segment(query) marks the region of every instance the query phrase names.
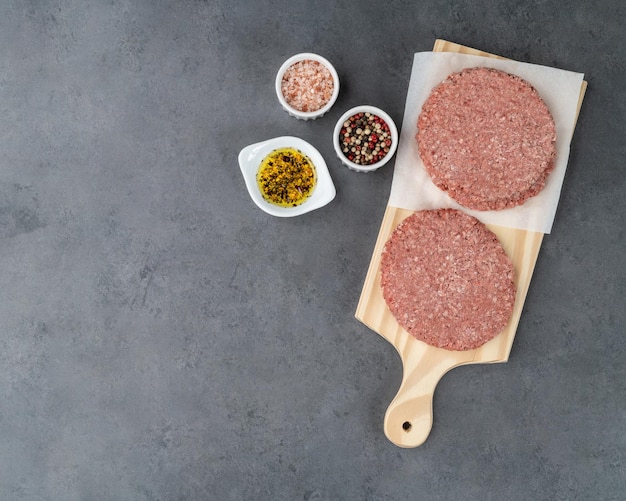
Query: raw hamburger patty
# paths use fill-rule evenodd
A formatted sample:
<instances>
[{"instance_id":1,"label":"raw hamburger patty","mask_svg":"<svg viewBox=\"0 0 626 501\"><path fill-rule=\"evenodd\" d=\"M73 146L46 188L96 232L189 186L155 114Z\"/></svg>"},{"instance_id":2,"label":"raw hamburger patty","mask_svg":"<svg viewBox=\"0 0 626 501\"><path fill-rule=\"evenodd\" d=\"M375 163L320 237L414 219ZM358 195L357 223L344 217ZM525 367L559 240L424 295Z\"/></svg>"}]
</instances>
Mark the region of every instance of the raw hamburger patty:
<instances>
[{"instance_id":1,"label":"raw hamburger patty","mask_svg":"<svg viewBox=\"0 0 626 501\"><path fill-rule=\"evenodd\" d=\"M414 337L436 347L459 351L477 348L493 338L505 328L512 314L516 291L513 279L513 265L495 235L482 223L472 216L453 209L417 211L401 222L390 235L381 255L381 284L383 296L390 310L399 324Z\"/></svg>"},{"instance_id":2,"label":"raw hamburger patty","mask_svg":"<svg viewBox=\"0 0 626 501\"><path fill-rule=\"evenodd\" d=\"M475 210L499 210L520 205L543 190L546 178L553 169L556 153L556 129L552 115L535 89L526 81L517 76L489 68L471 68L450 75L446 80L435 87L424 104L418 120L418 132L416 136L420 156L434 183L462 205Z\"/></svg>"}]
</instances>

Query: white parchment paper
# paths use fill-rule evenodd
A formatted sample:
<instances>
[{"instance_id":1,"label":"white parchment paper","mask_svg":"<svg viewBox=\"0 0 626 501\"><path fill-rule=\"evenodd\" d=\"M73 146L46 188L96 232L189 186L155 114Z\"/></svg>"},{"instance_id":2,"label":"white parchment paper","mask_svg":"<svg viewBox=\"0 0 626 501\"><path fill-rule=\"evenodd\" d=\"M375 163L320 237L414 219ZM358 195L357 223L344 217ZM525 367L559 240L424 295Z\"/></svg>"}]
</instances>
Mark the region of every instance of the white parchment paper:
<instances>
[{"instance_id":1,"label":"white parchment paper","mask_svg":"<svg viewBox=\"0 0 626 501\"><path fill-rule=\"evenodd\" d=\"M471 214L486 224L494 224L550 234L568 161L571 137L575 126L579 97L584 74L520 62L454 53L423 52L415 54L407 97L404 117L397 152L389 205L410 210L418 210L442 208L455 208ZM417 123L421 108L433 88L451 73L477 66L496 68L521 77L533 85L547 105L555 120L557 132L557 152L555 168L547 179L545 188L536 196L526 201L522 206L498 211L475 211L464 208L433 184L419 156L415 136L417 132Z\"/></svg>"}]
</instances>

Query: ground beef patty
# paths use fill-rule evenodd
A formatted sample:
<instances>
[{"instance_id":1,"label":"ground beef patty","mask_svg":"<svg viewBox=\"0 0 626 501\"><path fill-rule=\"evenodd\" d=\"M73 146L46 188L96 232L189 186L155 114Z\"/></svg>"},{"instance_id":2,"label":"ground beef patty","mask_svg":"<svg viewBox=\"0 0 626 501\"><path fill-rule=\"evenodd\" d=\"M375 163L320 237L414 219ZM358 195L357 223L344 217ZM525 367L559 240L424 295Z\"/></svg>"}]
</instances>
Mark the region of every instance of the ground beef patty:
<instances>
[{"instance_id":1,"label":"ground beef patty","mask_svg":"<svg viewBox=\"0 0 626 501\"><path fill-rule=\"evenodd\" d=\"M490 68L471 68L450 75L446 80L435 87L425 102L418 120L418 132L416 136L420 156L434 183L462 205L475 210L499 210L520 205L543 189L546 178L553 169L556 153L556 127L550 111L535 89L526 81L517 76Z\"/></svg>"},{"instance_id":2,"label":"ground beef patty","mask_svg":"<svg viewBox=\"0 0 626 501\"><path fill-rule=\"evenodd\" d=\"M414 337L436 347L459 351L477 348L499 334L506 326L512 314L516 292L513 280L513 265L495 235L482 223L472 216L453 209L417 211L401 222L394 230L386 243L381 256L381 284L383 296L390 310L399 324Z\"/></svg>"}]
</instances>

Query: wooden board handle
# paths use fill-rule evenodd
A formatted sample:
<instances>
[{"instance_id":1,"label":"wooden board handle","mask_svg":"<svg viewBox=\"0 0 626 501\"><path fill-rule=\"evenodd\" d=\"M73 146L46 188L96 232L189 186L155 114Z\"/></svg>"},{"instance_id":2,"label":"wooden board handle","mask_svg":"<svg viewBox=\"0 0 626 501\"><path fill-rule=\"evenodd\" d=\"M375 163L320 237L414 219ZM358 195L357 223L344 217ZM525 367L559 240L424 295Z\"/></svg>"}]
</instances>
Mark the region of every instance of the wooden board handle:
<instances>
[{"instance_id":1,"label":"wooden board handle","mask_svg":"<svg viewBox=\"0 0 626 501\"><path fill-rule=\"evenodd\" d=\"M403 379L397 394L388 407L384 420L384 430L388 440L401 447L417 447L425 441L430 433L433 422L433 399L436 386L445 373L455 367L473 362L476 355L476 349L465 352L454 352L432 347L409 338L407 334L406 343L401 343L405 346L400 354L403 361Z\"/></svg>"}]
</instances>

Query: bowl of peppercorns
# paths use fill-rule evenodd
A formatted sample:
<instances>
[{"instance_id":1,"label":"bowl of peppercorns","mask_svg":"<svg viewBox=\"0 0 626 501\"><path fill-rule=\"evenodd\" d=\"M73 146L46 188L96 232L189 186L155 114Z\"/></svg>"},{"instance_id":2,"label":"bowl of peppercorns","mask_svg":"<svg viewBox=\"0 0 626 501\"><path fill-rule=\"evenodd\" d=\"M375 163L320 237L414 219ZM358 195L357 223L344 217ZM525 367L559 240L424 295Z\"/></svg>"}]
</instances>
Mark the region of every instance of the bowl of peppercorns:
<instances>
[{"instance_id":1,"label":"bowl of peppercorns","mask_svg":"<svg viewBox=\"0 0 626 501\"><path fill-rule=\"evenodd\" d=\"M382 110L373 106L362 105L353 108L345 112L338 121L333 131L333 142L336 153L341 162L352 170L359 172L372 172L383 166L392 158L396 151L398 143L398 133L396 125L390 116Z\"/></svg>"},{"instance_id":2,"label":"bowl of peppercorns","mask_svg":"<svg viewBox=\"0 0 626 501\"><path fill-rule=\"evenodd\" d=\"M300 53L291 57L284 62L277 73L275 84L277 97L284 110L290 115L301 120L313 120L322 116L328 112L335 102L339 93L339 77L334 67L325 57L312 53Z\"/></svg>"}]
</instances>

